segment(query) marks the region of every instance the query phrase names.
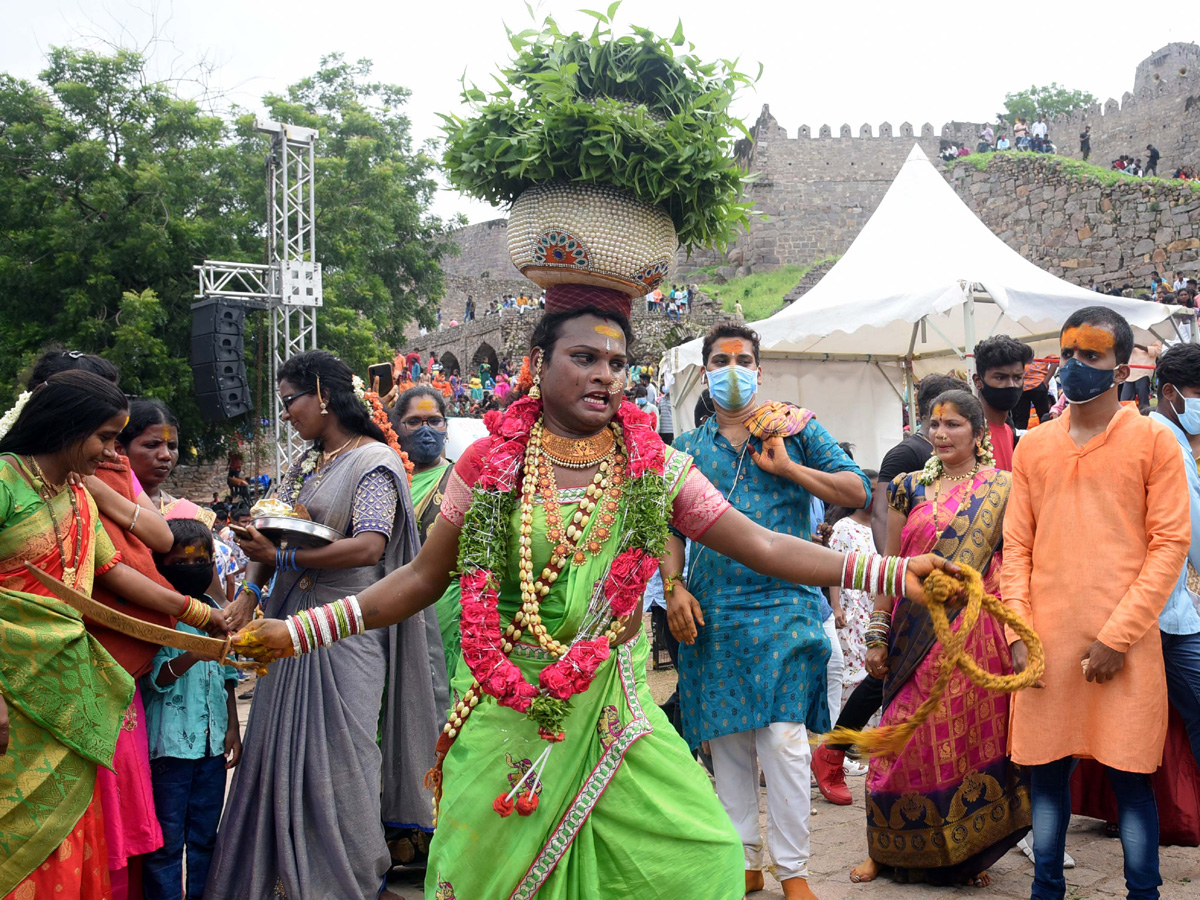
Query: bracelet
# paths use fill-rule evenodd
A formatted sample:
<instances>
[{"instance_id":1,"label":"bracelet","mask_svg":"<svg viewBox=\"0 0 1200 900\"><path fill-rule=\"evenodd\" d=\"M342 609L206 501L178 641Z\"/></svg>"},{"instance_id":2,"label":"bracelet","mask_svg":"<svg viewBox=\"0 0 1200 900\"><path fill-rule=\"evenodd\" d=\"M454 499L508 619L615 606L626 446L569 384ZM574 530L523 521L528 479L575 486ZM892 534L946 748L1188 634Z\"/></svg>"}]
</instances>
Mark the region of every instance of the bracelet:
<instances>
[{"instance_id":1,"label":"bracelet","mask_svg":"<svg viewBox=\"0 0 1200 900\"><path fill-rule=\"evenodd\" d=\"M356 596L352 595L319 607L302 611L287 618L286 623L292 642L294 652L297 656L311 652L318 647L328 646L339 640L365 631L365 624Z\"/></svg>"},{"instance_id":2,"label":"bracelet","mask_svg":"<svg viewBox=\"0 0 1200 900\"><path fill-rule=\"evenodd\" d=\"M140 504L134 501L135 508L131 522L127 529L131 533L133 533L140 514L141 508Z\"/></svg>"},{"instance_id":3,"label":"bracelet","mask_svg":"<svg viewBox=\"0 0 1200 900\"><path fill-rule=\"evenodd\" d=\"M262 598L262 587L244 580L238 587L238 594L244 591L251 593L255 598L257 604L261 604Z\"/></svg>"},{"instance_id":4,"label":"bracelet","mask_svg":"<svg viewBox=\"0 0 1200 900\"><path fill-rule=\"evenodd\" d=\"M182 611L175 616L179 621L201 630L205 629L211 620L211 611L208 605L193 597L187 596Z\"/></svg>"},{"instance_id":5,"label":"bracelet","mask_svg":"<svg viewBox=\"0 0 1200 900\"><path fill-rule=\"evenodd\" d=\"M682 580L682 573L675 575L662 575L664 594L668 594L673 593L677 585Z\"/></svg>"},{"instance_id":6,"label":"bracelet","mask_svg":"<svg viewBox=\"0 0 1200 900\"><path fill-rule=\"evenodd\" d=\"M181 676L174 672L171 663L173 658L166 660L166 667L169 673L174 679L178 680Z\"/></svg>"},{"instance_id":7,"label":"bracelet","mask_svg":"<svg viewBox=\"0 0 1200 900\"><path fill-rule=\"evenodd\" d=\"M303 567L299 566L296 560L298 549L292 549L276 548L276 569L282 571L301 571Z\"/></svg>"},{"instance_id":8,"label":"bracelet","mask_svg":"<svg viewBox=\"0 0 1200 900\"><path fill-rule=\"evenodd\" d=\"M903 596L908 560L904 557L887 557L851 551L845 555L840 586L844 589L866 591L873 594L881 594L889 596Z\"/></svg>"}]
</instances>

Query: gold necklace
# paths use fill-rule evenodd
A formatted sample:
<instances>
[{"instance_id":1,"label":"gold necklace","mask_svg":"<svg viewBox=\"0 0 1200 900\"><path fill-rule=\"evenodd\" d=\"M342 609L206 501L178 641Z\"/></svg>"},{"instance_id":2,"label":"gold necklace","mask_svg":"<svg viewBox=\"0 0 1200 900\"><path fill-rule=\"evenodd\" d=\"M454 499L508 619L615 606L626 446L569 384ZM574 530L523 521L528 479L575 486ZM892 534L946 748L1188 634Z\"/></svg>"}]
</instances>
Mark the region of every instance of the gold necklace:
<instances>
[{"instance_id":1,"label":"gold necklace","mask_svg":"<svg viewBox=\"0 0 1200 900\"><path fill-rule=\"evenodd\" d=\"M540 421L534 424L526 451L520 511L520 536L519 571L522 605L506 638L505 652L511 652L511 646L519 637L521 629L526 629L536 637L541 648L555 657L561 657L569 648L550 636L540 620L540 599L547 595L569 559L579 557L583 551L577 549L593 513L601 499L616 500L616 496L606 496L611 492L620 493L624 467L623 447L612 464L602 463L565 532L552 551L550 560L536 580L533 573L532 548L534 498L539 491L557 491L551 466L543 464L544 453L541 449L542 425Z\"/></svg>"},{"instance_id":2,"label":"gold necklace","mask_svg":"<svg viewBox=\"0 0 1200 900\"><path fill-rule=\"evenodd\" d=\"M554 463L564 468L575 469L589 468L612 454L616 444L615 435L608 427L594 435L583 438L568 438L557 435L543 428L541 432L540 448L542 453Z\"/></svg>"},{"instance_id":3,"label":"gold necklace","mask_svg":"<svg viewBox=\"0 0 1200 900\"><path fill-rule=\"evenodd\" d=\"M352 442L361 440L361 435L349 438L345 443L338 448L332 451L326 451L322 450L320 464L316 467L319 469L328 465L338 457Z\"/></svg>"},{"instance_id":4,"label":"gold necklace","mask_svg":"<svg viewBox=\"0 0 1200 900\"><path fill-rule=\"evenodd\" d=\"M74 555L74 565L68 565L66 546L58 520L53 508L53 499L63 488L67 488L67 482L54 486L59 489L52 494L50 489L51 485L34 457L31 454L28 458L34 474L41 484L39 495L45 504L50 517L63 567L63 582L70 587L75 586L82 549L83 525L78 503L74 491L67 490L76 526L76 535Z\"/></svg>"},{"instance_id":5,"label":"gold necklace","mask_svg":"<svg viewBox=\"0 0 1200 900\"><path fill-rule=\"evenodd\" d=\"M957 482L963 481L974 477L980 468L980 464L977 460L971 471L965 475L959 476L949 476L944 473L939 477L933 501L933 523L935 531L940 531L939 510L941 484L943 480Z\"/></svg>"}]
</instances>

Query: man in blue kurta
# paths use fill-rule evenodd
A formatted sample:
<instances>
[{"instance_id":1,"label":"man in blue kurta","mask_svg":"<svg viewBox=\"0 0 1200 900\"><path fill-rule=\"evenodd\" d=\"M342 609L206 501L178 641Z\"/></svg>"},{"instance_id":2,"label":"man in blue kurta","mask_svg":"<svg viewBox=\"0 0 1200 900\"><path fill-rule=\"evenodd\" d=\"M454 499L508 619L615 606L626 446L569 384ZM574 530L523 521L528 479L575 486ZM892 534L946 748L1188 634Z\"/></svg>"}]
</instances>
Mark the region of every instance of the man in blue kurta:
<instances>
[{"instance_id":1,"label":"man in blue kurta","mask_svg":"<svg viewBox=\"0 0 1200 900\"><path fill-rule=\"evenodd\" d=\"M832 651L823 624L821 591L762 576L719 554L700 548L693 551L687 588L664 582L671 630L680 641L680 690L685 736L693 747L708 740L718 794L745 846L747 892L763 888L763 843L758 826L758 761L768 785L768 845L787 900L813 897L808 885L811 750L808 731L828 731L830 720L826 688L826 665ZM830 435L806 410L760 399L759 338L753 330L737 326L717 326L703 340L705 375L717 414L704 425L677 438L673 446L691 455L700 469L737 508L766 528L802 538L813 537L812 498L850 508L865 508L870 502L870 482ZM681 567L680 544L676 538L662 569L669 575Z\"/></svg>"}]
</instances>

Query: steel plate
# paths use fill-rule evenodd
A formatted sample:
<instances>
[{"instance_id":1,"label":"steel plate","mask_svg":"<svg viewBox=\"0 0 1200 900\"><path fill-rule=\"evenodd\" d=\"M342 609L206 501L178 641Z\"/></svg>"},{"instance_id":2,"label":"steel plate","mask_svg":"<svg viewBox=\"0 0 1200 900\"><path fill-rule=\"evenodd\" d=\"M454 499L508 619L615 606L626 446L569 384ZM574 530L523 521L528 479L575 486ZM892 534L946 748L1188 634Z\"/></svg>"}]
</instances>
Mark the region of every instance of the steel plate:
<instances>
[{"instance_id":1,"label":"steel plate","mask_svg":"<svg viewBox=\"0 0 1200 900\"><path fill-rule=\"evenodd\" d=\"M345 535L330 527L313 521L284 516L265 516L253 519L250 524L269 538L280 547L299 548L322 546L345 537Z\"/></svg>"}]
</instances>

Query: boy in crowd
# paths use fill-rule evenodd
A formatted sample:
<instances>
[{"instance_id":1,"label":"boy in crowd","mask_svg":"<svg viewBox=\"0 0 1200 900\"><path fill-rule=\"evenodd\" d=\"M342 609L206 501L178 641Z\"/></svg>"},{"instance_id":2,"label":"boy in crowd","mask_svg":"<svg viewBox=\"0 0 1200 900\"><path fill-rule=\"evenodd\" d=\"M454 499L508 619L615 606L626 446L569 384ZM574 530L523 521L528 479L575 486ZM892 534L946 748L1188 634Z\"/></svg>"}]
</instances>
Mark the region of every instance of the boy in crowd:
<instances>
[{"instance_id":1,"label":"boy in crowd","mask_svg":"<svg viewBox=\"0 0 1200 900\"><path fill-rule=\"evenodd\" d=\"M150 672L142 680L155 805L165 844L145 857L144 892L146 900L198 900L203 897L225 794L226 771L237 765L242 749L234 689L238 681L236 668L200 659L193 653L163 646L155 656ZM168 521L176 543L166 554L154 554L159 572L178 592L218 606L206 592L214 579L214 545L211 531L199 520L181 519ZM181 622L175 630L200 635L204 633ZM187 854L186 893L184 889L184 850Z\"/></svg>"},{"instance_id":2,"label":"boy in crowd","mask_svg":"<svg viewBox=\"0 0 1200 900\"><path fill-rule=\"evenodd\" d=\"M1066 832L1071 817L1070 778L1076 758L1093 758L1105 766L1118 802L1128 896L1134 900L1154 900L1159 896L1158 815L1149 776L1161 762L1167 726L1167 692L1158 619L1178 580L1189 548L1188 486L1179 446L1168 428L1119 403L1117 387L1128 378L1134 335L1124 317L1104 307L1087 307L1071 315L1061 331L1060 377L1070 412L1028 433L1016 453L1011 494L1004 519L1004 564L1001 575L1003 600L1039 633L1045 652L1045 673L1038 689L1014 694L1010 740L1012 761L1030 767L1034 861L1033 900L1061 900L1066 895L1063 868ZM1014 670L1024 670L1029 650L1009 629Z\"/></svg>"},{"instance_id":3,"label":"boy in crowd","mask_svg":"<svg viewBox=\"0 0 1200 900\"><path fill-rule=\"evenodd\" d=\"M1032 348L1006 335L997 335L974 345L975 372L973 379L976 392L982 403L991 439L996 469L1011 471L1015 444L1015 432L1008 423L1009 415L1020 404L1024 390L1025 367L1033 360Z\"/></svg>"}]
</instances>

